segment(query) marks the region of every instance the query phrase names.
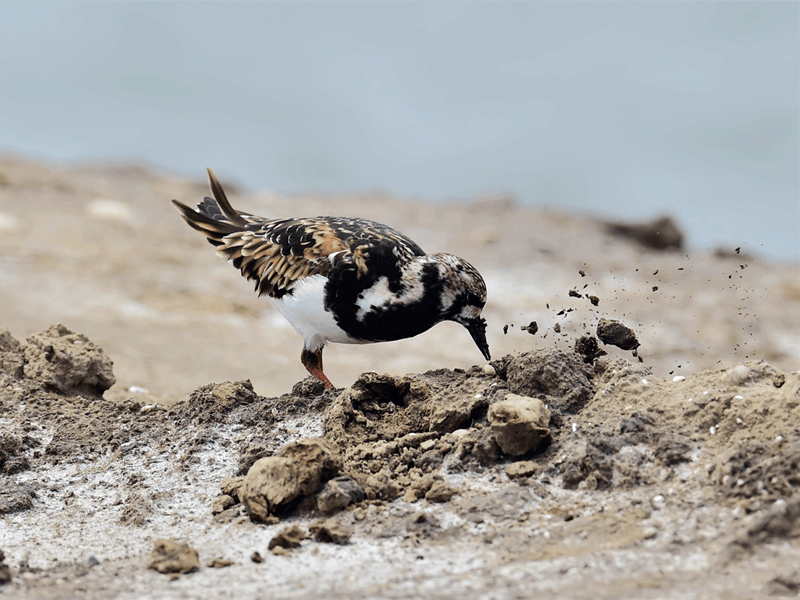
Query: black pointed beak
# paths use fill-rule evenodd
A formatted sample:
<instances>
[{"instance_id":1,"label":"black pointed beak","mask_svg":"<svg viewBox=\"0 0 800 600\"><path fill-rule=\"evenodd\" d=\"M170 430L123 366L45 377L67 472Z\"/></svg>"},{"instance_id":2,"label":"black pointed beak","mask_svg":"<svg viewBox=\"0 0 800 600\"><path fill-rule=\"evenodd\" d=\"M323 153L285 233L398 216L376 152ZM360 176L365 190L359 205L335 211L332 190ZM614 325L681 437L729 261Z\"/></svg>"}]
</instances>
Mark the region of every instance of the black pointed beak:
<instances>
[{"instance_id":1,"label":"black pointed beak","mask_svg":"<svg viewBox=\"0 0 800 600\"><path fill-rule=\"evenodd\" d=\"M487 361L491 360L489 348L486 338L486 321L482 318L477 318L464 325L469 332L482 354Z\"/></svg>"}]
</instances>

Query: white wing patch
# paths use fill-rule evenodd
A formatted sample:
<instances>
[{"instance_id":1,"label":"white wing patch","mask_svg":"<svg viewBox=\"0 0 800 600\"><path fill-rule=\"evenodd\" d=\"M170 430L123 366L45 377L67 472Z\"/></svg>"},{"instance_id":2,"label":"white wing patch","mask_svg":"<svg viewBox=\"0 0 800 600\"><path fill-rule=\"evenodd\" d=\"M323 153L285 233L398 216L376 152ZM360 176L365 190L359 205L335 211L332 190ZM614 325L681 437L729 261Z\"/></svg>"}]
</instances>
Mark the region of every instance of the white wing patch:
<instances>
[{"instance_id":1,"label":"white wing patch","mask_svg":"<svg viewBox=\"0 0 800 600\"><path fill-rule=\"evenodd\" d=\"M398 304L411 304L422 299L425 291L421 276L422 260L415 260L405 269L401 278L404 291L398 294L392 293L389 288L388 278L384 276L380 277L371 287L363 291L358 297L356 303L358 308L356 314L357 321L363 321L368 313L375 309L385 309Z\"/></svg>"}]
</instances>

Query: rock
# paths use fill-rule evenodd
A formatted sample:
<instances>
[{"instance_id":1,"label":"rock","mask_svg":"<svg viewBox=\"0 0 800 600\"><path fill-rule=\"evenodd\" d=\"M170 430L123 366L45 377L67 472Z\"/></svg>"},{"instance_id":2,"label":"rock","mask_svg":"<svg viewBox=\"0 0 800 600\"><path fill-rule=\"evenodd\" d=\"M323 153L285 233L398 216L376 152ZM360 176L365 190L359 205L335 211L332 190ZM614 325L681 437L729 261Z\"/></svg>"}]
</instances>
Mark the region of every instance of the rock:
<instances>
[{"instance_id":1,"label":"rock","mask_svg":"<svg viewBox=\"0 0 800 600\"><path fill-rule=\"evenodd\" d=\"M504 400L491 405L487 414L495 440L504 453L514 456L520 456L536 448L543 442L549 442L551 438L550 432L547 426L550 418L549 412L542 401L535 398L513 394L507 394Z\"/></svg>"},{"instance_id":2,"label":"rock","mask_svg":"<svg viewBox=\"0 0 800 600\"><path fill-rule=\"evenodd\" d=\"M100 396L115 383L111 359L84 335L72 331L60 324L56 324L41 333L30 336L22 347L25 364L23 370L25 377L34 381L46 388L54 389L64 393L83 393Z\"/></svg>"},{"instance_id":3,"label":"rock","mask_svg":"<svg viewBox=\"0 0 800 600\"><path fill-rule=\"evenodd\" d=\"M346 476L340 476L328 481L318 495L317 500L317 505L320 511L326 513L330 513L341 510L350 504L359 502L363 500L365 496L364 488L356 481L350 477Z\"/></svg>"},{"instance_id":4,"label":"rock","mask_svg":"<svg viewBox=\"0 0 800 600\"><path fill-rule=\"evenodd\" d=\"M341 461L337 449L322 438L313 438L290 443L281 448L275 456L261 458L251 467L239 491L239 496L252 520L264 520L277 509L284 507L297 498L318 492L325 481L336 475L341 467Z\"/></svg>"},{"instance_id":5,"label":"rock","mask_svg":"<svg viewBox=\"0 0 800 600\"><path fill-rule=\"evenodd\" d=\"M9 514L26 510L32 508L32 499L34 495L31 489L24 485L12 483L10 482L0 482L0 515Z\"/></svg>"},{"instance_id":6,"label":"rock","mask_svg":"<svg viewBox=\"0 0 800 600\"><path fill-rule=\"evenodd\" d=\"M245 477L229 477L224 479L220 485L220 489L223 494L232 497L234 500L239 501L239 491L244 482Z\"/></svg>"},{"instance_id":7,"label":"rock","mask_svg":"<svg viewBox=\"0 0 800 600\"><path fill-rule=\"evenodd\" d=\"M224 494L215 499L212 505L211 511L212 515L217 515L221 513L235 504L236 504L235 500L231 496Z\"/></svg>"},{"instance_id":8,"label":"rock","mask_svg":"<svg viewBox=\"0 0 800 600\"><path fill-rule=\"evenodd\" d=\"M618 321L601 318L598 323L596 331L598 339L605 344L616 346L623 350L636 350L640 345L633 330Z\"/></svg>"},{"instance_id":9,"label":"rock","mask_svg":"<svg viewBox=\"0 0 800 600\"><path fill-rule=\"evenodd\" d=\"M473 414L488 406L488 399L482 394L459 394L454 397L441 398L437 397L433 402L436 408L430 420L429 431L435 431L443 433L448 433L469 425Z\"/></svg>"},{"instance_id":10,"label":"rock","mask_svg":"<svg viewBox=\"0 0 800 600\"><path fill-rule=\"evenodd\" d=\"M2 585L10 582L12 578L10 567L5 562L5 556L4 552L0 549L0 585Z\"/></svg>"},{"instance_id":11,"label":"rock","mask_svg":"<svg viewBox=\"0 0 800 600\"><path fill-rule=\"evenodd\" d=\"M326 520L319 520L310 526L309 531L318 541L325 543L332 543L341 545L347 543L353 534L352 530L344 525L332 519Z\"/></svg>"},{"instance_id":12,"label":"rock","mask_svg":"<svg viewBox=\"0 0 800 600\"><path fill-rule=\"evenodd\" d=\"M400 490L387 468L376 473L369 475L366 480L365 485L367 497L374 496L370 499L378 498L389 501L393 500L400 495Z\"/></svg>"},{"instance_id":13,"label":"rock","mask_svg":"<svg viewBox=\"0 0 800 600\"><path fill-rule=\"evenodd\" d=\"M431 487L425 495L425 499L430 502L441 503L449 501L453 496L459 493L459 490L441 481L435 481Z\"/></svg>"},{"instance_id":14,"label":"rock","mask_svg":"<svg viewBox=\"0 0 800 600\"><path fill-rule=\"evenodd\" d=\"M222 568L230 566L234 564L234 561L226 559L214 558L206 563L206 566L210 568Z\"/></svg>"},{"instance_id":15,"label":"rock","mask_svg":"<svg viewBox=\"0 0 800 600\"><path fill-rule=\"evenodd\" d=\"M301 542L308 537L307 533L297 524L293 524L284 528L274 537L270 541L268 545L268 550L273 550L276 548L293 549L300 546Z\"/></svg>"},{"instance_id":16,"label":"rock","mask_svg":"<svg viewBox=\"0 0 800 600\"><path fill-rule=\"evenodd\" d=\"M154 548L151 553L148 568L153 569L161 573L174 573L183 574L195 571L200 568L198 553L186 544L176 542L170 539L162 539L155 540Z\"/></svg>"},{"instance_id":17,"label":"rock","mask_svg":"<svg viewBox=\"0 0 800 600\"><path fill-rule=\"evenodd\" d=\"M581 356L586 364L591 364L597 358L601 356L606 355L605 351L599 348L597 338L589 334L588 334L576 339L574 347L575 352Z\"/></svg>"},{"instance_id":18,"label":"rock","mask_svg":"<svg viewBox=\"0 0 800 600\"><path fill-rule=\"evenodd\" d=\"M538 469L538 465L533 461L519 461L506 465L504 469L508 477L512 479L529 477L535 473Z\"/></svg>"}]
</instances>

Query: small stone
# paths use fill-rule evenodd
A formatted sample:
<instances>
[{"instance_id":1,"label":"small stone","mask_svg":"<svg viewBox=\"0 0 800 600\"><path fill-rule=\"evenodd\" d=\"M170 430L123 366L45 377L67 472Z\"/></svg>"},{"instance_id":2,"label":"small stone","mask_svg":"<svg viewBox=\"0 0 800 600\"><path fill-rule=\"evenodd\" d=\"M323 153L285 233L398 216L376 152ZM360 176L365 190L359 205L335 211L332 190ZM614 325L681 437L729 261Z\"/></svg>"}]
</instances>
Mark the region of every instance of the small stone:
<instances>
[{"instance_id":1,"label":"small stone","mask_svg":"<svg viewBox=\"0 0 800 600\"><path fill-rule=\"evenodd\" d=\"M344 544L348 542L353 533L351 529L340 523L332 519L324 520L318 520L308 528L310 532L318 541L325 543Z\"/></svg>"},{"instance_id":2,"label":"small stone","mask_svg":"<svg viewBox=\"0 0 800 600\"><path fill-rule=\"evenodd\" d=\"M155 540L154 547L151 553L148 568L153 569L161 573L170 574L183 574L195 571L200 568L198 553L186 544L163 538Z\"/></svg>"},{"instance_id":3,"label":"small stone","mask_svg":"<svg viewBox=\"0 0 800 600\"><path fill-rule=\"evenodd\" d=\"M258 551L255 551L251 554L250 559L251 561L258 564L263 562L263 560L264 560L262 556Z\"/></svg>"},{"instance_id":4,"label":"small stone","mask_svg":"<svg viewBox=\"0 0 800 600\"><path fill-rule=\"evenodd\" d=\"M270 541L267 548L274 551L277 546L285 549L293 549L300 546L301 542L308 537L306 532L297 524L293 524L284 528L274 537Z\"/></svg>"},{"instance_id":5,"label":"small stone","mask_svg":"<svg viewBox=\"0 0 800 600\"><path fill-rule=\"evenodd\" d=\"M217 515L221 513L225 510L236 504L235 500L231 496L224 494L215 499L212 505L211 511L212 515Z\"/></svg>"},{"instance_id":6,"label":"small stone","mask_svg":"<svg viewBox=\"0 0 800 600\"><path fill-rule=\"evenodd\" d=\"M654 527L648 527L643 530L642 534L644 539L652 539L658 536L658 530Z\"/></svg>"},{"instance_id":7,"label":"small stone","mask_svg":"<svg viewBox=\"0 0 800 600\"><path fill-rule=\"evenodd\" d=\"M230 566L234 564L234 561L226 559L214 558L206 563L206 566L210 568L222 568Z\"/></svg>"},{"instance_id":8,"label":"small stone","mask_svg":"<svg viewBox=\"0 0 800 600\"><path fill-rule=\"evenodd\" d=\"M538 465L533 461L519 461L517 462L511 463L505 466L505 472L508 477L513 479L520 478L529 477L537 471Z\"/></svg>"},{"instance_id":9,"label":"small stone","mask_svg":"<svg viewBox=\"0 0 800 600\"><path fill-rule=\"evenodd\" d=\"M349 505L363 500L365 496L365 491L359 483L350 477L346 476L340 476L328 481L319 493L317 497L317 505L320 511L327 513L331 513L343 509Z\"/></svg>"},{"instance_id":10,"label":"small stone","mask_svg":"<svg viewBox=\"0 0 800 600\"><path fill-rule=\"evenodd\" d=\"M597 337L605 344L616 346L623 350L636 350L640 345L633 330L617 321L603 318L599 320L596 330Z\"/></svg>"},{"instance_id":11,"label":"small stone","mask_svg":"<svg viewBox=\"0 0 800 600\"><path fill-rule=\"evenodd\" d=\"M483 371L484 375L490 376L494 376L496 375L496 371L494 367L488 364L483 367L482 371Z\"/></svg>"},{"instance_id":12,"label":"small stone","mask_svg":"<svg viewBox=\"0 0 800 600\"><path fill-rule=\"evenodd\" d=\"M685 376L677 375L675 376L674 376L672 380L674 382L678 382L683 381L687 378Z\"/></svg>"},{"instance_id":13,"label":"small stone","mask_svg":"<svg viewBox=\"0 0 800 600\"><path fill-rule=\"evenodd\" d=\"M459 493L457 489L448 485L441 481L436 481L426 493L424 498L430 502L442 503L449 501L453 496Z\"/></svg>"},{"instance_id":14,"label":"small stone","mask_svg":"<svg viewBox=\"0 0 800 600\"><path fill-rule=\"evenodd\" d=\"M492 433L500 449L505 453L514 456L520 456L536 448L543 442L549 441L551 437L548 427L550 415L542 400L508 393L503 400L490 405L487 417L491 425Z\"/></svg>"}]
</instances>

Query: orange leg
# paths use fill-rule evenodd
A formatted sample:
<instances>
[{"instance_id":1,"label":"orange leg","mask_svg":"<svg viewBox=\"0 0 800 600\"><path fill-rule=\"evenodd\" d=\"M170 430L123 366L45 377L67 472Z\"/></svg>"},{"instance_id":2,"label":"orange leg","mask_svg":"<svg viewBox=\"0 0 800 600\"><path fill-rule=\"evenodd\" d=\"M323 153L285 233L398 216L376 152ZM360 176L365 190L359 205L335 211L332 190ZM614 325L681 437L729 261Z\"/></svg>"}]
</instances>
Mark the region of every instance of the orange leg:
<instances>
[{"instance_id":1,"label":"orange leg","mask_svg":"<svg viewBox=\"0 0 800 600\"><path fill-rule=\"evenodd\" d=\"M323 372L322 353L322 349L312 352L305 348L302 349L301 356L301 361L309 373L321 381L326 389L334 386Z\"/></svg>"}]
</instances>

